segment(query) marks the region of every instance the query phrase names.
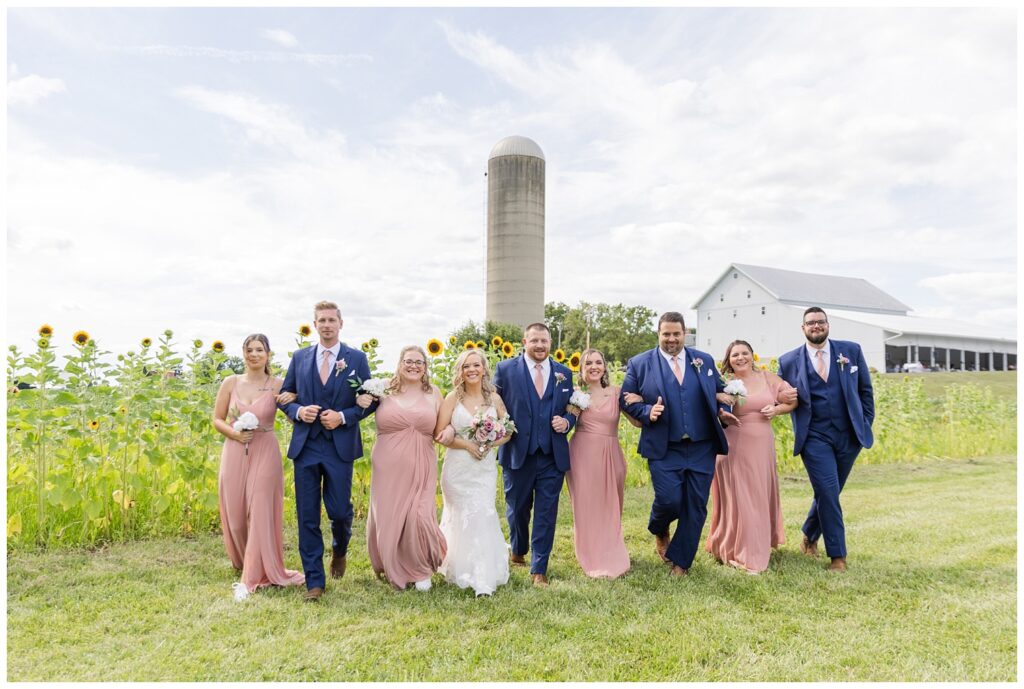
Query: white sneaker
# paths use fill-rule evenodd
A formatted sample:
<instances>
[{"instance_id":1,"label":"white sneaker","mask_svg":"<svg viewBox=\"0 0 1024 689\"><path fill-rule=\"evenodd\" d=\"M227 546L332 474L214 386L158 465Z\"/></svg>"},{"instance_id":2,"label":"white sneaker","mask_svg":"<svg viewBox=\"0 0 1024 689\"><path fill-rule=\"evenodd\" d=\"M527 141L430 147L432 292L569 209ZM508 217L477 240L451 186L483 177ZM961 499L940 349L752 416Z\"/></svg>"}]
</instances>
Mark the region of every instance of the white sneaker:
<instances>
[{"instance_id":1,"label":"white sneaker","mask_svg":"<svg viewBox=\"0 0 1024 689\"><path fill-rule=\"evenodd\" d=\"M245 584L240 582L237 582L232 584L234 599L237 603L246 600L250 594Z\"/></svg>"},{"instance_id":2,"label":"white sneaker","mask_svg":"<svg viewBox=\"0 0 1024 689\"><path fill-rule=\"evenodd\" d=\"M432 588L432 583L430 578L423 579L425 580L415 582L415 586L416 590L421 591L428 591Z\"/></svg>"}]
</instances>

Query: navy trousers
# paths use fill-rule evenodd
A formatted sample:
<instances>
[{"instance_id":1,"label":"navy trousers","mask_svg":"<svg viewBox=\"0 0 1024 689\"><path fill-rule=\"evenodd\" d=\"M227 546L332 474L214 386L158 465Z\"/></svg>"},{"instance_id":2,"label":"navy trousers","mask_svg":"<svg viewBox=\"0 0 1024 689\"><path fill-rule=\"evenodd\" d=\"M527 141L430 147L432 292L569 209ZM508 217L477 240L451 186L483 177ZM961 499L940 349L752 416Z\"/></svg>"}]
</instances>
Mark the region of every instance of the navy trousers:
<instances>
[{"instance_id":1,"label":"navy trousers","mask_svg":"<svg viewBox=\"0 0 1024 689\"><path fill-rule=\"evenodd\" d=\"M541 453L527 455L522 467L518 469L503 467L503 481L506 504L506 515L509 526L512 554L524 555L529 548L532 552L530 574L546 574L555 534L559 498L565 474L556 467L554 455ZM533 533L531 539L529 527L531 508L533 508Z\"/></svg>"},{"instance_id":2,"label":"navy trousers","mask_svg":"<svg viewBox=\"0 0 1024 689\"><path fill-rule=\"evenodd\" d=\"M814 498L802 529L808 540L814 542L823 536L826 552L829 557L846 557L845 527L839 497L861 448L852 431L838 432L830 426L825 433L812 426L809 431L801 453L801 457L813 489Z\"/></svg>"},{"instance_id":3,"label":"navy trousers","mask_svg":"<svg viewBox=\"0 0 1024 689\"><path fill-rule=\"evenodd\" d=\"M308 589L325 586L325 572L323 563L324 543L321 528L321 499L331 523L333 551L342 555L346 554L351 535L351 527L354 513L351 502L352 462L342 462L328 436L322 435L316 438L309 438L299 456L294 462L294 472L299 549Z\"/></svg>"},{"instance_id":4,"label":"navy trousers","mask_svg":"<svg viewBox=\"0 0 1024 689\"><path fill-rule=\"evenodd\" d=\"M648 528L651 533L658 535L668 533L671 521L678 520L675 532L671 539L666 555L672 563L686 569L690 568L696 554L700 537L707 515L707 504L715 466L715 450L711 440L693 442L689 441L670 442L666 456L660 460L648 461L654 495Z\"/></svg>"}]
</instances>

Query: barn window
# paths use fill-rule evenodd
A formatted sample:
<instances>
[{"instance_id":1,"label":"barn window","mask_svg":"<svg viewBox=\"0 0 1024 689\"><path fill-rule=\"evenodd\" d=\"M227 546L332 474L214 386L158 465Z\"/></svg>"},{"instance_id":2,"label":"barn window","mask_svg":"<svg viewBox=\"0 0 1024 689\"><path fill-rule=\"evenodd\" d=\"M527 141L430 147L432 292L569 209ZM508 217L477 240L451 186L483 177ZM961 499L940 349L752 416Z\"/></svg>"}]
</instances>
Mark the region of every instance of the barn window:
<instances>
[{"instance_id":1,"label":"barn window","mask_svg":"<svg viewBox=\"0 0 1024 689\"><path fill-rule=\"evenodd\" d=\"M736 279L738 279L738 273L736 272L733 273L733 278Z\"/></svg>"},{"instance_id":2,"label":"barn window","mask_svg":"<svg viewBox=\"0 0 1024 689\"><path fill-rule=\"evenodd\" d=\"M707 342L707 346L710 347L711 345L711 338L708 338Z\"/></svg>"},{"instance_id":3,"label":"barn window","mask_svg":"<svg viewBox=\"0 0 1024 689\"><path fill-rule=\"evenodd\" d=\"M761 308L761 315L765 315L766 313L766 308L767 307L763 306Z\"/></svg>"},{"instance_id":4,"label":"barn window","mask_svg":"<svg viewBox=\"0 0 1024 689\"><path fill-rule=\"evenodd\" d=\"M709 322L711 319L711 312L708 312L707 314L707 318L706 318Z\"/></svg>"},{"instance_id":5,"label":"barn window","mask_svg":"<svg viewBox=\"0 0 1024 689\"><path fill-rule=\"evenodd\" d=\"M724 302L724 293L720 293L720 302Z\"/></svg>"},{"instance_id":6,"label":"barn window","mask_svg":"<svg viewBox=\"0 0 1024 689\"><path fill-rule=\"evenodd\" d=\"M737 311L735 310L733 310L732 314L734 319L735 318L737 317Z\"/></svg>"},{"instance_id":7,"label":"barn window","mask_svg":"<svg viewBox=\"0 0 1024 689\"><path fill-rule=\"evenodd\" d=\"M751 290L747 290L747 298L750 299L751 297Z\"/></svg>"}]
</instances>

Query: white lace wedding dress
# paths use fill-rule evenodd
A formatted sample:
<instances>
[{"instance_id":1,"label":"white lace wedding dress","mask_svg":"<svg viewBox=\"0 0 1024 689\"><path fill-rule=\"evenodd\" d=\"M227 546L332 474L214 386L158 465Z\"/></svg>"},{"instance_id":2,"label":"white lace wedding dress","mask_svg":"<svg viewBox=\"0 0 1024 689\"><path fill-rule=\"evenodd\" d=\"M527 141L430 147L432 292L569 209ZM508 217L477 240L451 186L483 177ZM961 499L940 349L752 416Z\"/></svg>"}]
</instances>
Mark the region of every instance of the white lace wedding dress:
<instances>
[{"instance_id":1,"label":"white lace wedding dress","mask_svg":"<svg viewBox=\"0 0 1024 689\"><path fill-rule=\"evenodd\" d=\"M497 467L495 459L496 451L492 450L481 460L477 460L466 450L449 448L446 453L441 473L441 485L444 502L440 526L447 543L447 554L439 570L449 582L463 588L472 587L477 596L492 594L499 585L507 584L509 577L509 548L501 531L495 506L496 500ZM460 437L472 423L472 416L459 402L453 412L452 423ZM487 407L487 415L496 417L494 407Z\"/></svg>"}]
</instances>

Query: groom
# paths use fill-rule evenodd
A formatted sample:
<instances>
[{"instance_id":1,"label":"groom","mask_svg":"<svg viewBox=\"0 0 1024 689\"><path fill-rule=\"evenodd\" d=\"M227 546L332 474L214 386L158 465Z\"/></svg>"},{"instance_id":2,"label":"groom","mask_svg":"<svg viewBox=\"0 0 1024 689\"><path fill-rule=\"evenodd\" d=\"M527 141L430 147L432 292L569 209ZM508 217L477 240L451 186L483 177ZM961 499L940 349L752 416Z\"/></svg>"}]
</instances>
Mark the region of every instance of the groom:
<instances>
[{"instance_id":1,"label":"groom","mask_svg":"<svg viewBox=\"0 0 1024 689\"><path fill-rule=\"evenodd\" d=\"M658 329L659 346L630 358L621 391L620 408L642 424L638 452L647 460L655 495L648 526L656 539L656 551L663 561L672 564L671 575L682 576L688 574L696 553L701 532L706 521L708 497L718 454L727 455L728 450L722 424L739 423L735 416L721 408L715 396L725 387L710 355L684 346L685 330L683 316L677 312L667 312L659 318ZM639 394L644 401L627 404L625 393ZM670 539L669 528L673 520L678 520L674 535Z\"/></svg>"},{"instance_id":2,"label":"groom","mask_svg":"<svg viewBox=\"0 0 1024 689\"><path fill-rule=\"evenodd\" d=\"M343 323L339 308L334 302L322 301L314 305L314 323L319 336L319 344L294 351L281 391L297 393L296 401L280 407L295 424L287 454L294 462L295 491L300 553L307 584L306 601L318 601L324 592L325 576L323 562L324 544L321 529L321 499L331 522L333 552L330 567L331 578L340 578L345 574L347 549L350 538L353 510L351 502L352 462L363 455L359 421L376 409L376 401L364 410L355 404L356 391L349 381L370 379L370 371L365 354L340 342L339 336Z\"/></svg>"},{"instance_id":3,"label":"groom","mask_svg":"<svg viewBox=\"0 0 1024 689\"><path fill-rule=\"evenodd\" d=\"M566 433L575 425L575 417L565 410L573 391L572 374L568 368L549 358L551 339L549 328L544 323L532 323L524 331L522 356L498 363L493 382L517 428L512 440L499 448L498 458L502 469L513 564L526 565L525 554L528 548L532 550L530 573L534 585L546 588L548 560L553 546L559 497L565 473L570 465ZM532 539L529 532L530 507L534 506Z\"/></svg>"},{"instance_id":4,"label":"groom","mask_svg":"<svg viewBox=\"0 0 1024 689\"><path fill-rule=\"evenodd\" d=\"M791 415L795 438L794 455L800 455L813 488L814 498L802 529L801 551L813 557L817 556L817 540L824 535L826 553L831 559L829 571L845 571L847 554L843 516L839 496L861 448L871 448L873 441L871 425L874 417L873 390L869 372L860 346L856 343L830 339L827 315L820 307L810 307L804 312L802 328L807 342L779 358L779 375L795 389L784 402L791 402L796 395L800 402Z\"/></svg>"}]
</instances>

